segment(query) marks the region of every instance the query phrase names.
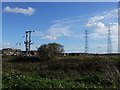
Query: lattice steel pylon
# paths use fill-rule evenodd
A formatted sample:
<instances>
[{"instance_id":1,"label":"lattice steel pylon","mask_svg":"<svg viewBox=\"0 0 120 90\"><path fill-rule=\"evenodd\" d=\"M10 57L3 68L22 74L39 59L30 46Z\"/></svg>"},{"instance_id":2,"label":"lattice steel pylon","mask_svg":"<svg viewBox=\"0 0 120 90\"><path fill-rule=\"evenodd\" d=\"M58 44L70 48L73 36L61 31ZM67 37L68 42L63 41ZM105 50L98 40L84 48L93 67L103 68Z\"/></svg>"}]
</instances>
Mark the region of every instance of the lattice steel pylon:
<instances>
[{"instance_id":1,"label":"lattice steel pylon","mask_svg":"<svg viewBox=\"0 0 120 90\"><path fill-rule=\"evenodd\" d=\"M88 31L86 29L85 34L85 53L88 53Z\"/></svg>"},{"instance_id":2,"label":"lattice steel pylon","mask_svg":"<svg viewBox=\"0 0 120 90\"><path fill-rule=\"evenodd\" d=\"M111 30L109 25L108 27L108 35L107 40L108 38L107 45L107 53L111 54L112 52L112 45L111 34Z\"/></svg>"}]
</instances>

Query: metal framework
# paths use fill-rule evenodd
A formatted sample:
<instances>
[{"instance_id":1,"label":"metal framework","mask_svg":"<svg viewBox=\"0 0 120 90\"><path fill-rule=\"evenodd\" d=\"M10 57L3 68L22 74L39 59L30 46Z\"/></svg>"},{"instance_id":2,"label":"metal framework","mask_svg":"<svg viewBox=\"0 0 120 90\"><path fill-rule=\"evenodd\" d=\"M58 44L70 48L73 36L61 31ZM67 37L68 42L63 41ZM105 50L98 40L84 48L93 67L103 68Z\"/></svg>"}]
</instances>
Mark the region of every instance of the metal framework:
<instances>
[{"instance_id":1,"label":"metal framework","mask_svg":"<svg viewBox=\"0 0 120 90\"><path fill-rule=\"evenodd\" d=\"M112 44L111 37L111 33L110 26L108 26L108 38L107 47L107 51L110 55L112 52Z\"/></svg>"},{"instance_id":2,"label":"metal framework","mask_svg":"<svg viewBox=\"0 0 120 90\"><path fill-rule=\"evenodd\" d=\"M26 41L24 41L26 50L26 55L29 56L30 54L30 45L34 43L31 42L31 33L35 31L26 31Z\"/></svg>"},{"instance_id":3,"label":"metal framework","mask_svg":"<svg viewBox=\"0 0 120 90\"><path fill-rule=\"evenodd\" d=\"M88 53L88 31L86 29L85 34L85 53Z\"/></svg>"}]
</instances>

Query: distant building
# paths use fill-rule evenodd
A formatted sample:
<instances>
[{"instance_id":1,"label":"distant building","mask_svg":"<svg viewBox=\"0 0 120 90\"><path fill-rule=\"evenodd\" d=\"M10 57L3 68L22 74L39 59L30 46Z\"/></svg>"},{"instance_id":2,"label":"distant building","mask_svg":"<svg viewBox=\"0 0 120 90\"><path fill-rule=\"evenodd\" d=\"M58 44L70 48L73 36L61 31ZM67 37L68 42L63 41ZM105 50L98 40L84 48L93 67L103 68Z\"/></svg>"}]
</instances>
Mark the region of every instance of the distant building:
<instances>
[{"instance_id":1,"label":"distant building","mask_svg":"<svg viewBox=\"0 0 120 90\"><path fill-rule=\"evenodd\" d=\"M0 56L1 54L4 55L11 55L9 56L13 55L11 56L17 56L15 55L20 56L26 56L26 51L22 51L21 49L14 49L10 48L7 48L0 50ZM93 56L100 55L106 55L104 56L109 55L120 55L119 53L113 54L115 53L111 54L102 54L88 53L89 54L83 53L62 53L62 56L82 56L86 55L84 56L88 55L86 56L93 55ZM38 56L39 55L38 51L34 50L31 50L29 55L32 56Z\"/></svg>"},{"instance_id":2,"label":"distant building","mask_svg":"<svg viewBox=\"0 0 120 90\"><path fill-rule=\"evenodd\" d=\"M15 49L7 48L5 49L3 49L2 52L3 55L21 55L22 53L23 52L19 49Z\"/></svg>"},{"instance_id":3,"label":"distant building","mask_svg":"<svg viewBox=\"0 0 120 90\"><path fill-rule=\"evenodd\" d=\"M5 55L13 55L14 56L19 55L17 56L21 55L25 56L26 55L26 51L22 51L21 49L14 49L10 48L7 48L0 50L0 54ZM30 52L30 56L37 56L38 55L38 51L33 50L31 51Z\"/></svg>"},{"instance_id":4,"label":"distant building","mask_svg":"<svg viewBox=\"0 0 120 90\"><path fill-rule=\"evenodd\" d=\"M20 49L15 49L14 55L21 55L22 54L22 50Z\"/></svg>"},{"instance_id":5,"label":"distant building","mask_svg":"<svg viewBox=\"0 0 120 90\"><path fill-rule=\"evenodd\" d=\"M31 51L30 52L30 56L37 56L38 55L38 51L33 50ZM22 51L22 55L25 56L26 55L26 51Z\"/></svg>"}]
</instances>

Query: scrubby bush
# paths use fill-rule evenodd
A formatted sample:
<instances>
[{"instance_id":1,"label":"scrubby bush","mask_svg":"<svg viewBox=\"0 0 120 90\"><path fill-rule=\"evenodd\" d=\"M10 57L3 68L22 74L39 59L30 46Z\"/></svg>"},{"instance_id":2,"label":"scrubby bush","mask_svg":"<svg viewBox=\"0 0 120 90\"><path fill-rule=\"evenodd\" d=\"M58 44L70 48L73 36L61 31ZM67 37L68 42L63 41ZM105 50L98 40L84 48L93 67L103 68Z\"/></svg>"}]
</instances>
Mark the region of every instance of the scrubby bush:
<instances>
[{"instance_id":1,"label":"scrubby bush","mask_svg":"<svg viewBox=\"0 0 120 90\"><path fill-rule=\"evenodd\" d=\"M61 45L57 43L47 43L49 44L44 44L39 47L38 50L40 57L45 60L52 59L56 59L56 57L60 56L64 50L62 45Z\"/></svg>"}]
</instances>

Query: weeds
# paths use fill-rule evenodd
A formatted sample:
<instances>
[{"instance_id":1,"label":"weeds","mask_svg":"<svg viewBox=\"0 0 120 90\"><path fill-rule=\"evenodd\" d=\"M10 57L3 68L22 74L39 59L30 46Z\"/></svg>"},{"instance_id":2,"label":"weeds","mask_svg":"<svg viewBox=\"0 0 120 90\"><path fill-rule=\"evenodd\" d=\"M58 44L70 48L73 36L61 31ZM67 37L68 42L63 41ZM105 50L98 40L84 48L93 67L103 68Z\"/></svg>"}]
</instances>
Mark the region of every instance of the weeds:
<instances>
[{"instance_id":1,"label":"weeds","mask_svg":"<svg viewBox=\"0 0 120 90\"><path fill-rule=\"evenodd\" d=\"M3 88L13 87L26 88L33 88L31 87L38 88L62 88L86 88L119 88L120 86L120 79L119 81L120 75L120 65L119 56L112 56L109 58L106 56L85 56L65 57L61 57L55 60L43 60L38 57L14 57L10 56L5 57L4 55L3 60ZM40 83L46 78L47 81L45 81L44 85ZM35 80L40 79L41 81L38 80L38 81L32 84L32 82L37 81ZM32 78L34 79L28 79L28 77ZM23 85L25 82L25 85L21 86L23 82ZM54 79L58 80L56 81L52 80ZM65 86L63 84L64 82Z\"/></svg>"}]
</instances>

